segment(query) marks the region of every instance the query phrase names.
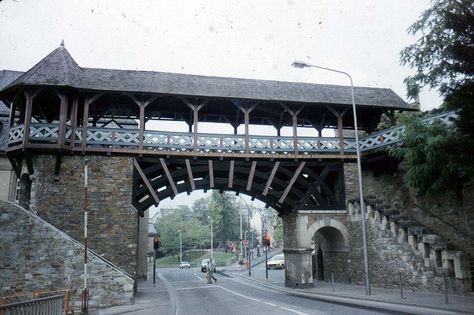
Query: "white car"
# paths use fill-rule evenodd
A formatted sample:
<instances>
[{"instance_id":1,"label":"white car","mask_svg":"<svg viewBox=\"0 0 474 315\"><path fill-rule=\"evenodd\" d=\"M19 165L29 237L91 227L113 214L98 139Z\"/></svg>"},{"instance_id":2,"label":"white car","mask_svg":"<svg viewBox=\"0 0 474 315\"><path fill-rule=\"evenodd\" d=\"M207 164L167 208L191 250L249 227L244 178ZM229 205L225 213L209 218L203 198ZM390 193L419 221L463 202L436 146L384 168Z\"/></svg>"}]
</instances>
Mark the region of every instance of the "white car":
<instances>
[{"instance_id":1,"label":"white car","mask_svg":"<svg viewBox=\"0 0 474 315\"><path fill-rule=\"evenodd\" d=\"M270 269L284 269L285 267L285 265L284 254L278 254L274 256L271 259L267 261L267 268Z\"/></svg>"},{"instance_id":2,"label":"white car","mask_svg":"<svg viewBox=\"0 0 474 315\"><path fill-rule=\"evenodd\" d=\"M205 258L207 259L203 259L201 263L201 272L206 272L207 270L207 265L209 261L209 259Z\"/></svg>"},{"instance_id":3,"label":"white car","mask_svg":"<svg viewBox=\"0 0 474 315\"><path fill-rule=\"evenodd\" d=\"M190 269L190 267L191 267L189 262L185 261L182 261L179 265L179 269Z\"/></svg>"}]
</instances>

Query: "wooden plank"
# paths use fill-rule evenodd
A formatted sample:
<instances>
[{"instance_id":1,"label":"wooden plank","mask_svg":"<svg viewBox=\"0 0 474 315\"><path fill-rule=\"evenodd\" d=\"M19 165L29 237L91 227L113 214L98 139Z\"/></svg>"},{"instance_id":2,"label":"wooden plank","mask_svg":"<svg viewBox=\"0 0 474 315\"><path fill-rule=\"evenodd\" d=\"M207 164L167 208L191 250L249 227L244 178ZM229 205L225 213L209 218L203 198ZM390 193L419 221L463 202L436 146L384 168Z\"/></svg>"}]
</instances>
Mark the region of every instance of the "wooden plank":
<instances>
[{"instance_id":1,"label":"wooden plank","mask_svg":"<svg viewBox=\"0 0 474 315\"><path fill-rule=\"evenodd\" d=\"M294 174L288 185L285 190L278 202L278 203L282 204L283 202L286 198L288 194L295 182L300 173L304 166L306 162L301 162L298 168Z\"/></svg>"},{"instance_id":2,"label":"wooden plank","mask_svg":"<svg viewBox=\"0 0 474 315\"><path fill-rule=\"evenodd\" d=\"M191 187L193 191L196 190L196 189L192 172L189 159L185 159L186 169L187 167L188 176Z\"/></svg>"},{"instance_id":3,"label":"wooden plank","mask_svg":"<svg viewBox=\"0 0 474 315\"><path fill-rule=\"evenodd\" d=\"M233 188L233 183L234 171L234 167L235 161L233 160L230 161L229 174L229 181L228 186L229 188Z\"/></svg>"},{"instance_id":4,"label":"wooden plank","mask_svg":"<svg viewBox=\"0 0 474 315\"><path fill-rule=\"evenodd\" d=\"M210 188L214 188L214 181L213 166L213 162L212 160L208 160L209 170L210 184Z\"/></svg>"},{"instance_id":5,"label":"wooden plank","mask_svg":"<svg viewBox=\"0 0 474 315\"><path fill-rule=\"evenodd\" d=\"M155 202L154 205L157 207L160 201L156 193L151 184L148 180L143 171L139 165L136 159L134 159L134 165L143 181L146 186L148 190L152 196Z\"/></svg>"},{"instance_id":6,"label":"wooden plank","mask_svg":"<svg viewBox=\"0 0 474 315\"><path fill-rule=\"evenodd\" d=\"M274 166L271 172L270 176L267 181L265 188L262 194L262 195L266 196L270 187L271 184L277 171L278 167L280 163L278 160L274 165Z\"/></svg>"},{"instance_id":7,"label":"wooden plank","mask_svg":"<svg viewBox=\"0 0 474 315\"><path fill-rule=\"evenodd\" d=\"M248 191L252 190L251 189L252 184L255 172L257 162L255 161L253 161L251 167L250 173L249 175L247 184L246 189Z\"/></svg>"},{"instance_id":8,"label":"wooden plank","mask_svg":"<svg viewBox=\"0 0 474 315\"><path fill-rule=\"evenodd\" d=\"M178 195L178 192L175 184L171 175L164 159L162 158L160 158L160 162L164 170L171 187L175 196Z\"/></svg>"}]
</instances>

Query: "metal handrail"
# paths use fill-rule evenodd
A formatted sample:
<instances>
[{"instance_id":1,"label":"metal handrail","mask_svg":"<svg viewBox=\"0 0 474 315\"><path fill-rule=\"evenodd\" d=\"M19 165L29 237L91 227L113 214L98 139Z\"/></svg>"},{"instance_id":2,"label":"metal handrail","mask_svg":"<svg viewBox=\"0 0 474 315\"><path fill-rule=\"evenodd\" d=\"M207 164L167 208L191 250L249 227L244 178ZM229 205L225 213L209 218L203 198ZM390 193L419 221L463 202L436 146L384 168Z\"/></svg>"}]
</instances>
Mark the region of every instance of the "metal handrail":
<instances>
[{"instance_id":1,"label":"metal handrail","mask_svg":"<svg viewBox=\"0 0 474 315\"><path fill-rule=\"evenodd\" d=\"M33 299L25 301L18 302L0 305L0 314L3 315L58 315L64 314L64 302L65 294L66 293L47 297Z\"/></svg>"}]
</instances>

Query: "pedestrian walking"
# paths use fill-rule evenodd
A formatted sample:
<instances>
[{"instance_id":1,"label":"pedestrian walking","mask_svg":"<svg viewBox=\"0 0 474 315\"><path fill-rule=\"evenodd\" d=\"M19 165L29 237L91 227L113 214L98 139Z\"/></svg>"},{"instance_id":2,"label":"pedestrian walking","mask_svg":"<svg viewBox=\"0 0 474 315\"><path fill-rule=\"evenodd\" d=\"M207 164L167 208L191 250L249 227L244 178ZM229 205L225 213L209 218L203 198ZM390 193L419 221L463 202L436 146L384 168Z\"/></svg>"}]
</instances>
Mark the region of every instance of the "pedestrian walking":
<instances>
[{"instance_id":1,"label":"pedestrian walking","mask_svg":"<svg viewBox=\"0 0 474 315\"><path fill-rule=\"evenodd\" d=\"M214 258L210 258L207 265L207 276L208 284L212 284L212 281L213 279L216 284L217 282L217 278L213 277L215 276L213 275L216 269L216 265L213 259Z\"/></svg>"}]
</instances>

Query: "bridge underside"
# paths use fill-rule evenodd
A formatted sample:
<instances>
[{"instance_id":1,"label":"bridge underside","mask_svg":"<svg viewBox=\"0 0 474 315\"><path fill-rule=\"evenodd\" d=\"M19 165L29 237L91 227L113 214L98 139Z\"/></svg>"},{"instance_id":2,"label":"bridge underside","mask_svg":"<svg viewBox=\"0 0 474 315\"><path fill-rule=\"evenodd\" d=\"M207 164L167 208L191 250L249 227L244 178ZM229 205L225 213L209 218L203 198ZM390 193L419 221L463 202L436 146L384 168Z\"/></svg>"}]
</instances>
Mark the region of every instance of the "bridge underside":
<instances>
[{"instance_id":1,"label":"bridge underside","mask_svg":"<svg viewBox=\"0 0 474 315\"><path fill-rule=\"evenodd\" d=\"M280 215L296 210L330 210L344 209L345 198L344 193L343 166L342 162L292 161L280 161L260 160L256 161L211 159L195 159L175 158L171 159L157 158L138 158L134 162L132 202L141 215L152 205L157 205L163 199L172 198L180 193L190 193L195 190L203 190L214 189L222 191L234 191L238 194L243 193L261 201L278 211Z\"/></svg>"}]
</instances>

